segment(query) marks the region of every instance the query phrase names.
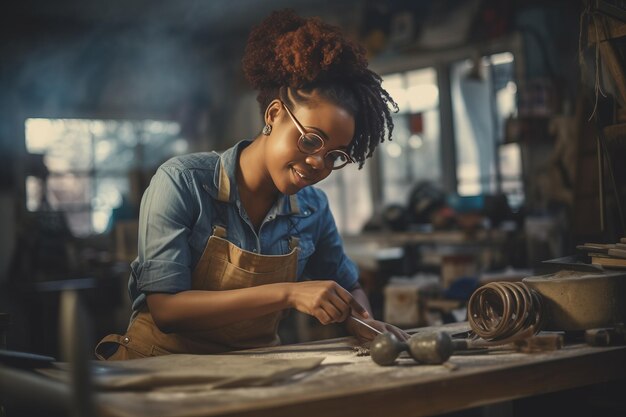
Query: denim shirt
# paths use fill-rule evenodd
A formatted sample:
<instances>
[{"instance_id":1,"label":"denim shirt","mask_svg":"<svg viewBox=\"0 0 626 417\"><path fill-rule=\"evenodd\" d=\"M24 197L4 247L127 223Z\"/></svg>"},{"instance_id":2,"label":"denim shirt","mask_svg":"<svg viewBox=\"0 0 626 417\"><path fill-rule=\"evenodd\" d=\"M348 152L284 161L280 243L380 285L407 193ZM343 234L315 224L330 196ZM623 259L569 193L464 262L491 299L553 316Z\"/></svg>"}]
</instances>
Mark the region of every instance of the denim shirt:
<instances>
[{"instance_id":1,"label":"denim shirt","mask_svg":"<svg viewBox=\"0 0 626 417\"><path fill-rule=\"evenodd\" d=\"M195 153L170 159L158 168L142 198L139 219L138 256L131 264L131 273L128 285L133 310L137 311L145 303L146 292L175 293L191 289L191 275L202 254L215 225L227 228L227 239L242 249L264 255L280 255L289 253L289 240L291 236L299 238L299 246L297 280L315 279L334 280L348 291L354 289L358 281L358 267L346 256L325 194L317 188L307 186L296 194L300 212L291 207L289 196L280 195L264 219L257 234L240 201L235 174L239 153L251 141L242 141L220 155L214 152ZM230 192L227 203L218 201L220 163L230 181Z\"/></svg>"}]
</instances>

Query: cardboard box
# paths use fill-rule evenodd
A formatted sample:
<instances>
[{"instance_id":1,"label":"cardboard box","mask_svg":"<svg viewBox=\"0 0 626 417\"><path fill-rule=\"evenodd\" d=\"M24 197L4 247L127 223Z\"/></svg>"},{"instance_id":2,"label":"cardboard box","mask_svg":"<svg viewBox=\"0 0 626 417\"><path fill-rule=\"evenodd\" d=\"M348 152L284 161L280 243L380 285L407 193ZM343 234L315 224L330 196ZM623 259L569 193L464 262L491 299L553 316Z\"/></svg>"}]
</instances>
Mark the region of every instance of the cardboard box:
<instances>
[{"instance_id":1,"label":"cardboard box","mask_svg":"<svg viewBox=\"0 0 626 417\"><path fill-rule=\"evenodd\" d=\"M388 285L384 288L384 295L385 299L384 308L384 321L397 326L406 328L422 326L426 325L427 320L425 315L426 307L425 299L439 293L440 289L439 276L431 276L416 278L392 279Z\"/></svg>"}]
</instances>

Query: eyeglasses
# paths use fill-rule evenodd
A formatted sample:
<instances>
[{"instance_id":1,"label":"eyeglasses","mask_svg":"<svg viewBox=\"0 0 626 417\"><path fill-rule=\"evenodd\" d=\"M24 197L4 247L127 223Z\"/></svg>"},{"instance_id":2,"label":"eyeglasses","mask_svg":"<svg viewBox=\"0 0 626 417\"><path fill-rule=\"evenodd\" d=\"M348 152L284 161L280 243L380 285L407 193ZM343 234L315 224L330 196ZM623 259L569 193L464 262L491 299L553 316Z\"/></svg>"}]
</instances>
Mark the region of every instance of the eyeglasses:
<instances>
[{"instance_id":1,"label":"eyeglasses","mask_svg":"<svg viewBox=\"0 0 626 417\"><path fill-rule=\"evenodd\" d=\"M295 117L289 108L281 101L282 105L300 133L300 136L297 143L298 148L302 153L310 155L316 154L325 147L325 140L317 134L312 132L306 132L303 126ZM323 158L326 169L337 170L342 168L355 161L345 152L341 150L330 150L324 154Z\"/></svg>"}]
</instances>

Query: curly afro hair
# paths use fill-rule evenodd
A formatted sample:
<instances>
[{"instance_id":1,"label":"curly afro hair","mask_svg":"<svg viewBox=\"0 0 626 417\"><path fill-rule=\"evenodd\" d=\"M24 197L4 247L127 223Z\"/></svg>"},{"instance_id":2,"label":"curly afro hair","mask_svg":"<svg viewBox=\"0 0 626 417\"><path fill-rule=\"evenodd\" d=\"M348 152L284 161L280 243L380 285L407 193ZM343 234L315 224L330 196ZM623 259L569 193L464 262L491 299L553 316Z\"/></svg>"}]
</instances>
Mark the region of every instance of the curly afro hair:
<instances>
[{"instance_id":1,"label":"curly afro hair","mask_svg":"<svg viewBox=\"0 0 626 417\"><path fill-rule=\"evenodd\" d=\"M277 98L288 104L305 104L314 92L344 108L355 117L355 134L348 151L361 168L367 158L371 157L378 144L391 139L393 128L390 107L397 113L397 104L381 86L381 77L367 68L368 64L364 48L345 37L337 27L327 24L316 18L301 18L291 10L275 11L250 32L242 62L244 74L253 87L259 90L258 99L262 114L271 101Z\"/></svg>"}]
</instances>

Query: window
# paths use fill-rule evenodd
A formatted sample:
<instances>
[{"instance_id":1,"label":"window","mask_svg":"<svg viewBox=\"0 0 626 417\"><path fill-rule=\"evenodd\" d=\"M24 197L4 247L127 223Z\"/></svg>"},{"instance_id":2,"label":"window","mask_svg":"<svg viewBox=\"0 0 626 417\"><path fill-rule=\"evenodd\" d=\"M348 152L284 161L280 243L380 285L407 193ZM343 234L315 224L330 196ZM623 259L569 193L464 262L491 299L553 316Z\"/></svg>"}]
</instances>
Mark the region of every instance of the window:
<instances>
[{"instance_id":1,"label":"window","mask_svg":"<svg viewBox=\"0 0 626 417\"><path fill-rule=\"evenodd\" d=\"M412 185L422 180L438 181L440 177L438 91L436 73L434 69L429 68L403 73L391 74L383 77L383 86L397 102L400 109L399 113L393 115L394 129L392 140L381 144L376 153L382 162L382 185L384 204L396 203L406 205ZM360 232L363 226L372 217L373 207L371 190L372 162L368 160L360 171L356 163L334 173L317 185L327 193L338 228L342 234L355 234Z\"/></svg>"},{"instance_id":2,"label":"window","mask_svg":"<svg viewBox=\"0 0 626 417\"><path fill-rule=\"evenodd\" d=\"M517 113L516 98L516 85L514 81L514 56L509 51L454 63L451 68L451 83L454 127L456 142L457 177L458 183L457 191L459 195L466 196L504 192L508 197L511 207L519 207L524 201L520 150L517 144L503 144L505 120Z\"/></svg>"},{"instance_id":3,"label":"window","mask_svg":"<svg viewBox=\"0 0 626 417\"><path fill-rule=\"evenodd\" d=\"M187 150L187 142L178 136L180 129L178 123L147 120L141 121L93 120L79 119L31 119L25 120L26 149L31 155L26 182L26 204L29 211L51 210L64 212L70 231L76 236L86 236L108 231L113 209L120 208L142 190L134 190L129 174L148 172L173 155L183 153Z\"/></svg>"},{"instance_id":4,"label":"window","mask_svg":"<svg viewBox=\"0 0 626 417\"><path fill-rule=\"evenodd\" d=\"M394 132L392 141L383 143L379 154L381 159L382 173L383 204L407 204L409 194L414 185L421 181L431 181L438 184L441 176L440 155L439 93L436 70L432 68L425 68L402 73L391 74L384 77L383 86L398 103L399 113L394 115Z\"/></svg>"},{"instance_id":5,"label":"window","mask_svg":"<svg viewBox=\"0 0 626 417\"><path fill-rule=\"evenodd\" d=\"M359 233L364 225L369 219L373 212L372 201L370 189L370 165L367 161L361 170L358 169L358 163L350 164L344 168L333 172L325 179L316 185L328 195L330 208L340 233L347 235L353 235Z\"/></svg>"}]
</instances>

